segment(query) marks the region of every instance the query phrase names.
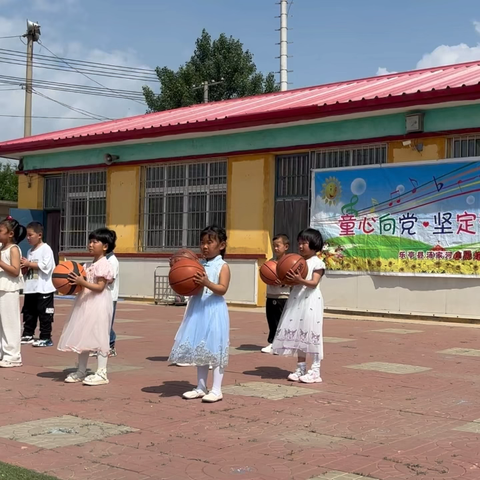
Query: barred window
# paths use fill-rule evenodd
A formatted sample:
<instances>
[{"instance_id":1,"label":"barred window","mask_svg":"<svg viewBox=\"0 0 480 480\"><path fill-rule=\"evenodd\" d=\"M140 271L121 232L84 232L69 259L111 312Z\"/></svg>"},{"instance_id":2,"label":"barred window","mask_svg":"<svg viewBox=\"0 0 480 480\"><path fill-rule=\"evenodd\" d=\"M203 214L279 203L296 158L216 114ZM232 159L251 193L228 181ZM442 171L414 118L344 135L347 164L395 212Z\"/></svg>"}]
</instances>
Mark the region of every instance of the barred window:
<instances>
[{"instance_id":1,"label":"barred window","mask_svg":"<svg viewBox=\"0 0 480 480\"><path fill-rule=\"evenodd\" d=\"M336 168L356 166L362 166L387 163L387 144L375 144L373 145L363 145L340 148L332 148L319 150L314 152L298 154L277 156L276 167L277 184L276 191L276 198L308 198L311 185L311 169Z\"/></svg>"},{"instance_id":2,"label":"barred window","mask_svg":"<svg viewBox=\"0 0 480 480\"><path fill-rule=\"evenodd\" d=\"M60 249L64 251L85 250L87 246L89 233L98 228L105 227L106 223L106 171L95 171L93 172L67 173L62 175L62 209Z\"/></svg>"},{"instance_id":3,"label":"barred window","mask_svg":"<svg viewBox=\"0 0 480 480\"><path fill-rule=\"evenodd\" d=\"M449 138L447 141L447 158L458 158L473 157L480 156L480 135L467 135L465 136Z\"/></svg>"},{"instance_id":4,"label":"barred window","mask_svg":"<svg viewBox=\"0 0 480 480\"><path fill-rule=\"evenodd\" d=\"M44 177L44 210L61 210L62 206L62 175L49 175Z\"/></svg>"},{"instance_id":5,"label":"barred window","mask_svg":"<svg viewBox=\"0 0 480 480\"><path fill-rule=\"evenodd\" d=\"M185 247L192 248L198 247L200 231L209 224L214 224L225 227L226 220L227 161L212 161L212 162L168 164L146 166L142 168L142 198L140 204L140 210L141 226L139 234L139 243L142 251Z\"/></svg>"}]
</instances>

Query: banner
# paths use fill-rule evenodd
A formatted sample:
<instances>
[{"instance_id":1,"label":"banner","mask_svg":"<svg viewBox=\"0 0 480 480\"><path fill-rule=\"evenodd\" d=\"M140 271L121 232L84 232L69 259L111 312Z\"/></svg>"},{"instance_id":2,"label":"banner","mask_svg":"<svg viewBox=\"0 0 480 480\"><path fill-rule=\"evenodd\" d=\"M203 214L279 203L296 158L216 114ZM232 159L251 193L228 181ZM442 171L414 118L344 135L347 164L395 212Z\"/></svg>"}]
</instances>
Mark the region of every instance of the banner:
<instances>
[{"instance_id":1,"label":"banner","mask_svg":"<svg viewBox=\"0 0 480 480\"><path fill-rule=\"evenodd\" d=\"M326 242L323 254L328 268L337 271L392 275L467 276L479 277L480 273L480 162L476 159L464 159L460 161L434 161L411 164L389 164L367 167L356 167L313 171L312 188L311 226L320 230Z\"/></svg>"}]
</instances>

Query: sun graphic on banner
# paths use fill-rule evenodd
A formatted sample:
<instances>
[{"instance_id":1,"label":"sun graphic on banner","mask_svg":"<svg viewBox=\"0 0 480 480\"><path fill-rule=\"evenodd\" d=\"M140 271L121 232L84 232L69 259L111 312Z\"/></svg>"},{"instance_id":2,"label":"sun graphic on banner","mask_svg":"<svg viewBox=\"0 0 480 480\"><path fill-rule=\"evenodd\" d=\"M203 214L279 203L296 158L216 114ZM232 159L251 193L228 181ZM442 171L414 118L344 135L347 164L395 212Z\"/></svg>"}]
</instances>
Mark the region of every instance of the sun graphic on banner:
<instances>
[{"instance_id":1,"label":"sun graphic on banner","mask_svg":"<svg viewBox=\"0 0 480 480\"><path fill-rule=\"evenodd\" d=\"M341 196L342 188L340 182L337 178L333 177L327 177L325 181L322 186L321 196L326 204L333 206L337 204Z\"/></svg>"}]
</instances>

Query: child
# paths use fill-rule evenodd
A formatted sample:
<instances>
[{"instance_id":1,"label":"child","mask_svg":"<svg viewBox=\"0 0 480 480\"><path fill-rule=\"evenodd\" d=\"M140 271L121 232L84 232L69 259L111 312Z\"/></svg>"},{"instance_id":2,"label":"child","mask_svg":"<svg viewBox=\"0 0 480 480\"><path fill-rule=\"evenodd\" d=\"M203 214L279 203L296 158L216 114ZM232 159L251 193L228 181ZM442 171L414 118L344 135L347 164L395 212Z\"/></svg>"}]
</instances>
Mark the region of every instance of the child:
<instances>
[{"instance_id":1,"label":"child","mask_svg":"<svg viewBox=\"0 0 480 480\"><path fill-rule=\"evenodd\" d=\"M102 228L89 234L89 252L93 254L94 260L92 264L86 264L86 279L72 272L69 276L70 282L84 287L77 297L70 317L65 325L57 348L62 351L72 351L78 353L78 366L76 371L68 375L64 382L69 383L80 383L91 386L108 384L107 371L107 364L109 349L109 338L111 326L113 308L112 295L107 286L113 279L113 271L105 255L113 251L115 247L115 236L113 231ZM96 373L88 376L86 374L89 355L91 351L97 352L98 366Z\"/></svg>"},{"instance_id":2,"label":"child","mask_svg":"<svg viewBox=\"0 0 480 480\"><path fill-rule=\"evenodd\" d=\"M110 264L112 268L113 272L113 282L108 285L112 295L113 305L112 323L111 327L110 336L110 346L109 357L113 357L117 356L116 347L115 345L116 341L116 334L113 328L114 318L115 320L116 307L119 295L119 263L117 258L114 253L115 252L110 252L106 257ZM114 235L114 240L116 243L116 233L112 231Z\"/></svg>"},{"instance_id":3,"label":"child","mask_svg":"<svg viewBox=\"0 0 480 480\"><path fill-rule=\"evenodd\" d=\"M322 335L324 306L323 299L319 286L320 281L325 271L325 263L317 257L316 253L322 250L323 244L322 236L318 230L307 228L299 233L297 238L300 255L306 259L308 270L307 278L303 279L300 274L289 272L287 277L294 285L282 316L280 323L272 348L274 353L285 355L298 355L298 363L296 371L288 376L289 380L298 382L311 383L318 383L322 381L320 374L320 362L323 357L323 339ZM306 366L306 353L314 355L311 369L307 373Z\"/></svg>"},{"instance_id":4,"label":"child","mask_svg":"<svg viewBox=\"0 0 480 480\"><path fill-rule=\"evenodd\" d=\"M27 269L25 285L23 289L25 295L24 299L23 314L24 326L22 340L22 344L31 344L35 347L49 347L54 346L51 337L54 312L54 294L56 290L52 282L52 275L55 265L53 252L49 245L43 242L43 225L37 222L32 222L27 225L27 239L32 248L28 251L27 258L21 258L21 267ZM38 340L34 340L34 335L38 319L40 324L40 336Z\"/></svg>"},{"instance_id":5,"label":"child","mask_svg":"<svg viewBox=\"0 0 480 480\"><path fill-rule=\"evenodd\" d=\"M117 354L115 346L116 340L116 334L113 328L114 318L115 320L116 307L118 299L119 293L119 264L118 260L113 251L105 255L110 264L112 268L113 272L113 280L106 286L111 292L113 303L113 311L111 323L110 338L110 344L109 357L116 357ZM114 243L116 243L117 236L115 231L103 228L97 230L97 234L105 234L107 231L112 233ZM89 355L93 357L96 356L96 352L93 352Z\"/></svg>"},{"instance_id":6,"label":"child","mask_svg":"<svg viewBox=\"0 0 480 480\"><path fill-rule=\"evenodd\" d=\"M201 250L204 257L202 262L207 275L197 274L195 280L196 284L204 286L203 292L190 298L183 320L176 335L174 344L169 359L172 363L179 363L196 364L198 383L196 388L183 394L184 399L200 399L204 402L213 403L223 399L221 388L225 368L228 364L229 346L229 314L224 296L228 289L230 281L230 270L227 264L223 259L225 255L227 236L224 229L216 226L209 226L200 233ZM207 380L210 364L213 368L213 389L207 394Z\"/></svg>"},{"instance_id":7,"label":"child","mask_svg":"<svg viewBox=\"0 0 480 480\"><path fill-rule=\"evenodd\" d=\"M269 330L268 341L268 345L260 350L261 352L271 354L272 352L272 345L279 323L282 314L290 293L290 287L279 284L274 286L267 285L266 314ZM284 234L278 234L273 239L273 247L276 260L280 260L286 253L289 247L290 242L288 236Z\"/></svg>"},{"instance_id":8,"label":"child","mask_svg":"<svg viewBox=\"0 0 480 480\"><path fill-rule=\"evenodd\" d=\"M23 286L23 278L20 265L21 251L17 244L26 237L26 229L10 216L0 222L0 239L1 247L0 270L0 367L6 368L22 366L21 351L21 326L19 292Z\"/></svg>"}]
</instances>

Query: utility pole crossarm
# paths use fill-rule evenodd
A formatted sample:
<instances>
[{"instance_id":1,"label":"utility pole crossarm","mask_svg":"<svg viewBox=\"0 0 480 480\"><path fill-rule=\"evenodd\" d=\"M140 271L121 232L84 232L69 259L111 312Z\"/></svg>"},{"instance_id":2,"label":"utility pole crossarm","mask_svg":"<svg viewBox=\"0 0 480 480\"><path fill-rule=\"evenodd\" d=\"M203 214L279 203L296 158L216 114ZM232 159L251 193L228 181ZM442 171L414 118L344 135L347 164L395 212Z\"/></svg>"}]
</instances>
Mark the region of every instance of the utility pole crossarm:
<instances>
[{"instance_id":1,"label":"utility pole crossarm","mask_svg":"<svg viewBox=\"0 0 480 480\"><path fill-rule=\"evenodd\" d=\"M219 81L215 81L213 80L209 82L210 81L205 81L199 86L193 86L194 91L195 90L199 89L203 89L204 104L209 102L209 87L212 86L223 83L224 79L223 78Z\"/></svg>"}]
</instances>

